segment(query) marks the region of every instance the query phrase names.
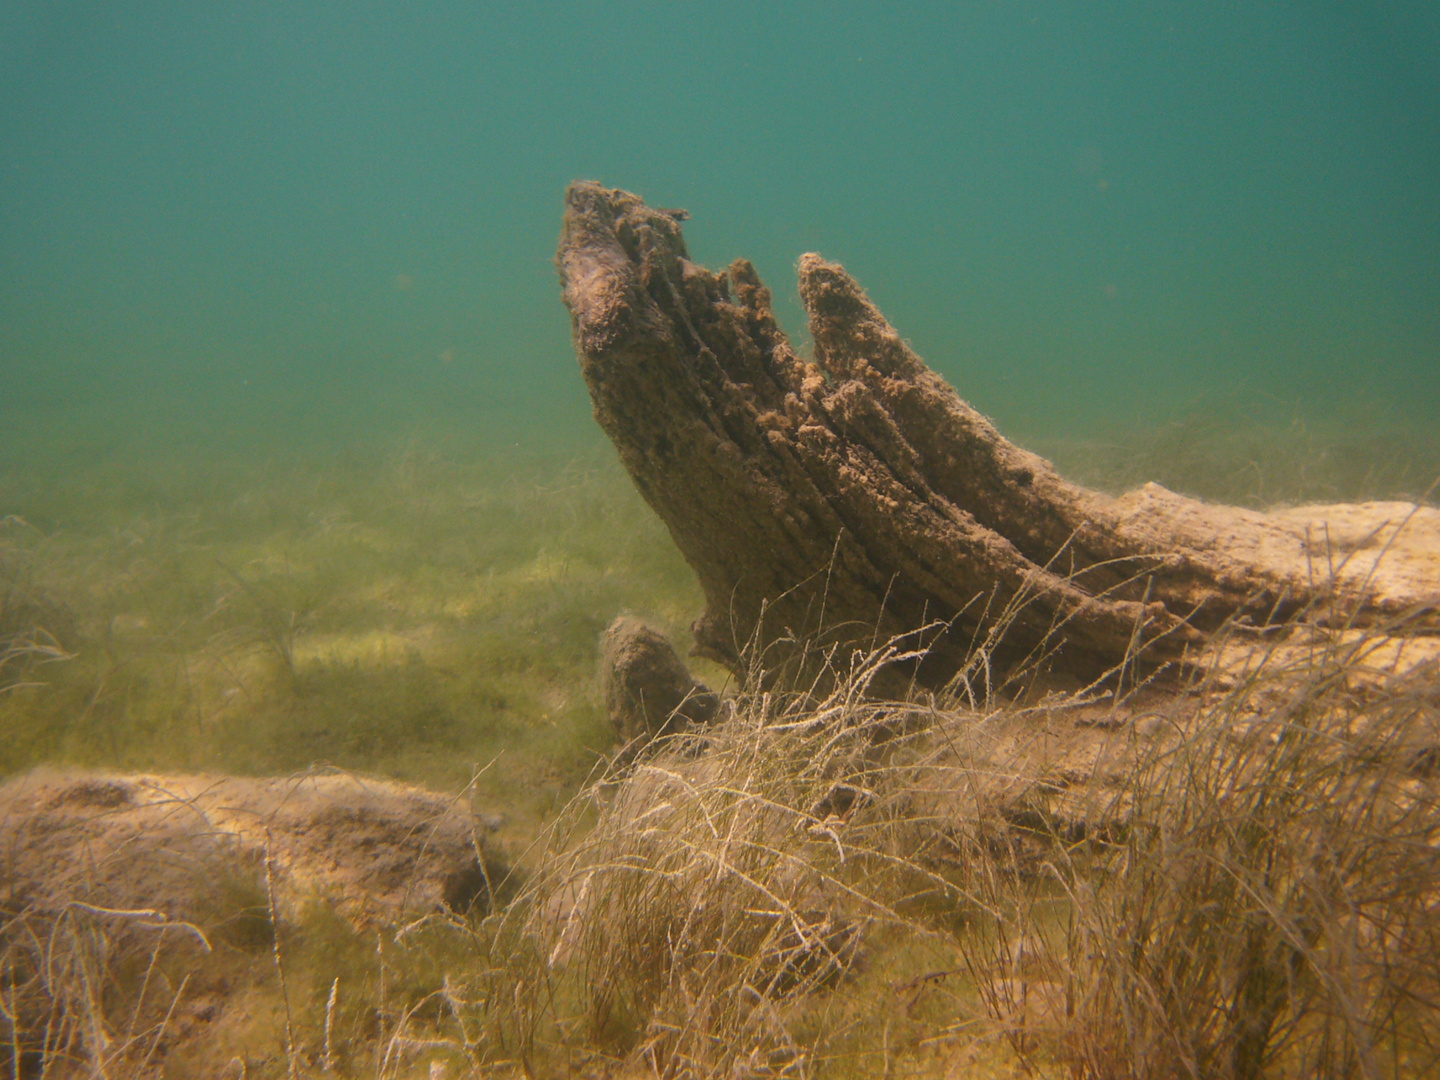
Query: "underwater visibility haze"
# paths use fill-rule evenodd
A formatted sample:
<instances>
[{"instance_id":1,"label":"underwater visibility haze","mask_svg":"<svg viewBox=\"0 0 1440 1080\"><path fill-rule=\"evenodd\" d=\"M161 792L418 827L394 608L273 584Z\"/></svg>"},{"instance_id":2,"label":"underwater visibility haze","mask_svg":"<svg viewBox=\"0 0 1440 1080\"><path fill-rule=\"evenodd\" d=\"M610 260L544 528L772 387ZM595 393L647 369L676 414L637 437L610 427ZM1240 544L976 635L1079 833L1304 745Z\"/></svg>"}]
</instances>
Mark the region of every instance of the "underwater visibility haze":
<instances>
[{"instance_id":1,"label":"underwater visibility haze","mask_svg":"<svg viewBox=\"0 0 1440 1080\"><path fill-rule=\"evenodd\" d=\"M429 423L549 440L590 433L551 262L565 184L588 177L688 211L691 256L711 267L748 256L775 292L786 330L803 338L792 264L811 249L846 265L927 360L1006 430L1039 438L1162 421L1239 393L1318 420L1362 401L1384 419L1431 426L1440 405L1440 15L1432 4L1258 3L880 3L186 4L17 1L0 9L0 438L7 456L81 446L103 455L118 432L164 443L227 436L272 445L401 431Z\"/></svg>"}]
</instances>

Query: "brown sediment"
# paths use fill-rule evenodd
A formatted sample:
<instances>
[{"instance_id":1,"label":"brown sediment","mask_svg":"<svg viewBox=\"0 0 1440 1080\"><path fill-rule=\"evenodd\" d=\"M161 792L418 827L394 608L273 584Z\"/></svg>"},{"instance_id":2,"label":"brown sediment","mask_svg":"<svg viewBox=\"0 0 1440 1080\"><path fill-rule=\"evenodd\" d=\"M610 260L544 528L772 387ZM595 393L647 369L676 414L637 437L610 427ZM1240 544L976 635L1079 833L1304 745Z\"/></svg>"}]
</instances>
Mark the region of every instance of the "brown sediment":
<instances>
[{"instance_id":1,"label":"brown sediment","mask_svg":"<svg viewBox=\"0 0 1440 1080\"><path fill-rule=\"evenodd\" d=\"M1149 667L1179 660L1227 621L1273 627L1299 618L1322 623L1340 611L1351 624L1372 624L1427 606L1410 627L1440 629L1440 511L1399 502L1313 507L1270 514L1197 502L1151 483L1118 499L1067 481L1046 460L1010 442L914 353L842 267L809 253L799 261L799 288L815 345L813 360L799 357L775 321L769 291L744 259L717 274L688 260L679 211L652 209L632 194L579 181L569 188L558 262L579 360L600 422L638 487L699 577L707 604L695 624L696 652L737 669L749 643L771 664L794 655L797 642L864 646L907 635L926 655L903 674L930 688L946 684L980 652L1003 666L1044 655L1052 669L1092 679L1138 658Z\"/></svg>"}]
</instances>

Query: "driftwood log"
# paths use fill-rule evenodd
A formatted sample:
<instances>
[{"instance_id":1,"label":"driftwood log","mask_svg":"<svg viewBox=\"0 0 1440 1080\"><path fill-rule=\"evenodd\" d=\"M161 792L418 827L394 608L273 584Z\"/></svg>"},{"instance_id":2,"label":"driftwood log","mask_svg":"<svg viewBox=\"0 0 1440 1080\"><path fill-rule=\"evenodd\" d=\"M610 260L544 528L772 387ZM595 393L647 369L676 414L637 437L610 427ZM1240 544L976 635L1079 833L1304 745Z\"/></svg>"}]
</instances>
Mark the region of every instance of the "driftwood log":
<instances>
[{"instance_id":1,"label":"driftwood log","mask_svg":"<svg viewBox=\"0 0 1440 1080\"><path fill-rule=\"evenodd\" d=\"M694 625L696 652L739 670L748 644L761 647L768 662L795 641L870 644L905 635L928 652L904 674L931 688L943 685L980 653L1003 665L1043 656L1052 669L1091 679L1138 660L1151 667L1181 660L1223 625L1281 626L1296 620L1370 622L1408 617L1412 631L1440 630L1440 512L1406 502L1304 508L1268 514L1199 502L1151 484L1118 498L1066 481L1046 460L1009 442L916 355L842 267L809 253L798 261L799 289L814 343L813 358L799 356L775 322L770 293L745 259L718 274L689 261L682 233L685 212L651 208L629 193L579 181L569 188L558 263L578 356L596 414L641 493L666 524L703 588L707 606Z\"/></svg>"}]
</instances>

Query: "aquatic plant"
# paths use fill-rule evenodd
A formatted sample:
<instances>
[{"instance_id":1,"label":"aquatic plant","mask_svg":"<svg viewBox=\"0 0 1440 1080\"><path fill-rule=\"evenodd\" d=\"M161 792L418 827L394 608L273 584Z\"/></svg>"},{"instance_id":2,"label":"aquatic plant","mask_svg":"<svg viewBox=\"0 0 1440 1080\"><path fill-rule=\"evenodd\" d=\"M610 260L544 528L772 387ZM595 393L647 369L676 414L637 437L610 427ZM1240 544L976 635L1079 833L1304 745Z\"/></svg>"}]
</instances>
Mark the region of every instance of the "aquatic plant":
<instances>
[{"instance_id":1,"label":"aquatic plant","mask_svg":"<svg viewBox=\"0 0 1440 1080\"><path fill-rule=\"evenodd\" d=\"M859 691L891 655L860 656L829 695L748 691L720 726L661 741L626 774L601 777L555 824L539 871L512 907L479 924L466 962L450 970L458 1006L447 1030L478 1064L537 1071L642 1066L657 1076L925 1074L966 1055L993 1061L1000 1046L1033 1071L1098 1077L1423 1076L1440 1064L1440 866L1432 843L1440 828L1434 757L1440 742L1440 672L1434 661L1397 665L1393 625L1383 633L1335 636L1301 649L1265 646L1214 670L1184 698L1051 696L1031 706L994 698L962 711L868 699ZM405 935L417 952L443 938L433 919Z\"/></svg>"},{"instance_id":2,"label":"aquatic plant","mask_svg":"<svg viewBox=\"0 0 1440 1080\"><path fill-rule=\"evenodd\" d=\"M322 759L458 791L477 763L500 759L470 790L479 809L508 817L499 842L531 873L508 908L359 930L320 904L278 914L295 1055L287 1056L264 886L251 872L217 884L213 912L197 920L215 954L179 928L165 933L157 965L172 982L146 992L125 1061L141 1063L176 986L216 964L252 1019L222 1009L210 1028L165 1026L154 1056L174 1075L215 1075L206 1046L247 1044L249 1077L303 1073L424 1075L433 1061L453 1071L560 1073L611 1069L891 1077L959 1069L1004 1075L1021 1061L1038 1074L1120 1076L1205 1069L1212 1075L1421 1075L1436 1064L1435 788L1437 674L1402 627L1319 632L1285 650L1234 627L1234 656L1173 700L1126 682L1124 700L1046 691L1025 665L1001 666L982 648L947 694L888 702L866 698L874 660L817 646L831 678L797 687L774 653L756 652L727 723L657 743L628 767L603 763L613 743L595 678L599 632L618 609L643 612L674 637L699 595L682 563L609 456L585 450L557 464L406 445L384 461L203 462L191 473L156 468L148 495L83 470L9 483L7 501L46 529L9 535L18 583L68 617L71 661L33 668L0 697L0 771L43 762L279 773ZM123 1040L158 937L128 917L79 913L68 923L25 902L10 903L0 999L25 1004L27 1031L60 1000L72 1033L91 1023L84 999L34 980L33 945L74 933L103 948L115 988L98 1015ZM283 599L313 597L308 628L291 643L295 675L254 632L258 617L220 562ZM52 971L79 971L98 954L59 951Z\"/></svg>"},{"instance_id":3,"label":"aquatic plant","mask_svg":"<svg viewBox=\"0 0 1440 1080\"><path fill-rule=\"evenodd\" d=\"M71 630L68 614L34 582L29 552L17 544L5 543L5 533L16 530L35 531L23 520L13 514L0 521L0 694L24 685L36 669L43 665L73 659L73 655L64 648L55 634Z\"/></svg>"}]
</instances>

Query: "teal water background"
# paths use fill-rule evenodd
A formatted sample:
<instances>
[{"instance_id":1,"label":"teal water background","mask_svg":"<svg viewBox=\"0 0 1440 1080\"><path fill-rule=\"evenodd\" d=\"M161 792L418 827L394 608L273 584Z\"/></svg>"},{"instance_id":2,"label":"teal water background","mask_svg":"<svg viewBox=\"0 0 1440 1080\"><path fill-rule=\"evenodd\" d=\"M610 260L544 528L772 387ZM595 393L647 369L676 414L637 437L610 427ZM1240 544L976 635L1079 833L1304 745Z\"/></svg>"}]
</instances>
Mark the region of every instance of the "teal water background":
<instances>
[{"instance_id":1,"label":"teal water background","mask_svg":"<svg viewBox=\"0 0 1440 1080\"><path fill-rule=\"evenodd\" d=\"M1440 412L1440 7L1432 3L860 3L854 2L192 3L8 0L0 13L0 450L14 457L48 445L86 446L103 455L124 436L197 444L229 437L297 444L432 423L544 442L592 430L551 263L566 182L589 177L689 211L691 255L711 266L750 256L777 294L786 328L802 336L792 264L807 249L844 262L923 355L1006 429L1059 435L1166 418L1237 392L1340 417L1363 400L1381 417L1433 427Z\"/></svg>"}]
</instances>

